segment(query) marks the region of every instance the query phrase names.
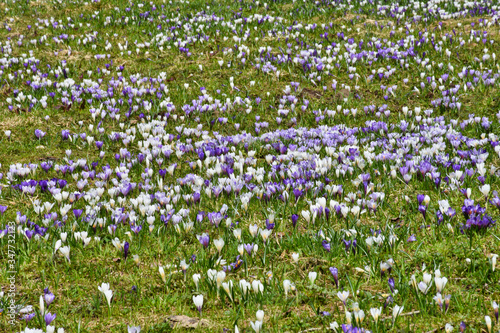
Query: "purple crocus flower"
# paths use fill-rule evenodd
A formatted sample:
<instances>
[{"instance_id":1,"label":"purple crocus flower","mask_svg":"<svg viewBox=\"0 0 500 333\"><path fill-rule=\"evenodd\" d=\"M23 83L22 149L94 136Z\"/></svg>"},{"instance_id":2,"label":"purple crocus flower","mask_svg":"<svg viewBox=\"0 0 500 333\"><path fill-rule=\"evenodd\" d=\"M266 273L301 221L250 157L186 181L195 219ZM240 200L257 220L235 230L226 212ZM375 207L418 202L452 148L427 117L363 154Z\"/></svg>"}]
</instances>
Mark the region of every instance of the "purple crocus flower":
<instances>
[{"instance_id":1,"label":"purple crocus flower","mask_svg":"<svg viewBox=\"0 0 500 333\"><path fill-rule=\"evenodd\" d=\"M43 138L46 134L46 132L43 132L43 131L39 129L35 129L34 133L37 138L39 139Z\"/></svg>"},{"instance_id":2,"label":"purple crocus flower","mask_svg":"<svg viewBox=\"0 0 500 333\"><path fill-rule=\"evenodd\" d=\"M330 209L325 207L324 209L325 213L326 220L329 221L330 213Z\"/></svg>"},{"instance_id":3,"label":"purple crocus flower","mask_svg":"<svg viewBox=\"0 0 500 333\"><path fill-rule=\"evenodd\" d=\"M198 239L201 244L206 248L210 245L209 244L210 239L209 235L204 233L200 236L198 236Z\"/></svg>"},{"instance_id":4,"label":"purple crocus flower","mask_svg":"<svg viewBox=\"0 0 500 333\"><path fill-rule=\"evenodd\" d=\"M493 197L490 201L491 204L500 209L500 198L498 196L494 196L496 197ZM0 206L0 213L1 211L2 213L1 208L4 206Z\"/></svg>"},{"instance_id":5,"label":"purple crocus flower","mask_svg":"<svg viewBox=\"0 0 500 333\"><path fill-rule=\"evenodd\" d=\"M338 269L335 267L330 267L329 269L333 277L337 288L338 288Z\"/></svg>"},{"instance_id":6,"label":"purple crocus flower","mask_svg":"<svg viewBox=\"0 0 500 333\"><path fill-rule=\"evenodd\" d=\"M196 216L196 222L201 223L202 223L205 215L205 212L203 211L199 211Z\"/></svg>"},{"instance_id":7,"label":"purple crocus flower","mask_svg":"<svg viewBox=\"0 0 500 333\"><path fill-rule=\"evenodd\" d=\"M3 215L7 209L9 207L7 206L0 205L0 214Z\"/></svg>"},{"instance_id":8,"label":"purple crocus flower","mask_svg":"<svg viewBox=\"0 0 500 333\"><path fill-rule=\"evenodd\" d=\"M45 302L47 305L48 306L54 301L55 297L55 295L53 293L49 292L45 294L44 297Z\"/></svg>"},{"instance_id":9,"label":"purple crocus flower","mask_svg":"<svg viewBox=\"0 0 500 333\"><path fill-rule=\"evenodd\" d=\"M426 214L427 206L423 205L419 205L418 209L420 213L421 212L425 221L426 218Z\"/></svg>"},{"instance_id":10,"label":"purple crocus flower","mask_svg":"<svg viewBox=\"0 0 500 333\"><path fill-rule=\"evenodd\" d=\"M252 251L254 247L254 244L252 243L250 244L244 244L244 248L248 254L249 255L251 255Z\"/></svg>"},{"instance_id":11,"label":"purple crocus flower","mask_svg":"<svg viewBox=\"0 0 500 333\"><path fill-rule=\"evenodd\" d=\"M395 282L393 278L392 277L388 279L388 284L392 294L393 292L394 294L395 286Z\"/></svg>"},{"instance_id":12,"label":"purple crocus flower","mask_svg":"<svg viewBox=\"0 0 500 333\"><path fill-rule=\"evenodd\" d=\"M76 219L77 219L82 215L83 211L82 209L73 209L73 212Z\"/></svg>"},{"instance_id":13,"label":"purple crocus flower","mask_svg":"<svg viewBox=\"0 0 500 333\"><path fill-rule=\"evenodd\" d=\"M444 218L442 213L440 213L442 212L438 210L437 212L436 210L437 224L439 225L443 222Z\"/></svg>"},{"instance_id":14,"label":"purple crocus flower","mask_svg":"<svg viewBox=\"0 0 500 333\"><path fill-rule=\"evenodd\" d=\"M275 227L275 223L270 223L268 218L267 220L266 218L266 228L267 230L271 230Z\"/></svg>"},{"instance_id":15,"label":"purple crocus flower","mask_svg":"<svg viewBox=\"0 0 500 333\"><path fill-rule=\"evenodd\" d=\"M461 333L465 332L466 326L465 322L463 320L460 324L459 329Z\"/></svg>"},{"instance_id":16,"label":"purple crocus flower","mask_svg":"<svg viewBox=\"0 0 500 333\"><path fill-rule=\"evenodd\" d=\"M67 140L69 139L70 131L68 130L63 130L62 129L61 134L63 140Z\"/></svg>"},{"instance_id":17,"label":"purple crocus flower","mask_svg":"<svg viewBox=\"0 0 500 333\"><path fill-rule=\"evenodd\" d=\"M425 197L426 196L422 194L418 194L417 196L417 200L419 205L422 205L422 203Z\"/></svg>"},{"instance_id":18,"label":"purple crocus flower","mask_svg":"<svg viewBox=\"0 0 500 333\"><path fill-rule=\"evenodd\" d=\"M297 202L299 198L303 195L303 191L299 189L295 189L294 188L293 193L295 197L296 202Z\"/></svg>"},{"instance_id":19,"label":"purple crocus flower","mask_svg":"<svg viewBox=\"0 0 500 333\"><path fill-rule=\"evenodd\" d=\"M34 312L29 314L24 315L21 319L25 321L27 323L32 320L35 316L35 313Z\"/></svg>"},{"instance_id":20,"label":"purple crocus flower","mask_svg":"<svg viewBox=\"0 0 500 333\"><path fill-rule=\"evenodd\" d=\"M453 296L449 295L447 295L444 297L444 301L445 311L446 313L448 309L450 304L451 298Z\"/></svg>"},{"instance_id":21,"label":"purple crocus flower","mask_svg":"<svg viewBox=\"0 0 500 333\"><path fill-rule=\"evenodd\" d=\"M417 240L415 234L413 234L408 238L407 242L415 242Z\"/></svg>"},{"instance_id":22,"label":"purple crocus flower","mask_svg":"<svg viewBox=\"0 0 500 333\"><path fill-rule=\"evenodd\" d=\"M114 234L117 228L117 225L115 224L110 225L108 226L108 230L113 234Z\"/></svg>"},{"instance_id":23,"label":"purple crocus flower","mask_svg":"<svg viewBox=\"0 0 500 333\"><path fill-rule=\"evenodd\" d=\"M296 214L292 214L291 217L292 224L295 229L297 222L299 218L300 217Z\"/></svg>"},{"instance_id":24,"label":"purple crocus flower","mask_svg":"<svg viewBox=\"0 0 500 333\"><path fill-rule=\"evenodd\" d=\"M31 239L33 237L34 233L35 232L31 230L27 230L26 229L25 234L28 239Z\"/></svg>"},{"instance_id":25,"label":"purple crocus flower","mask_svg":"<svg viewBox=\"0 0 500 333\"><path fill-rule=\"evenodd\" d=\"M133 225L129 228L131 228L131 232L132 231L137 235L142 229L142 225Z\"/></svg>"},{"instance_id":26,"label":"purple crocus flower","mask_svg":"<svg viewBox=\"0 0 500 333\"><path fill-rule=\"evenodd\" d=\"M448 217L453 218L456 214L456 213L455 209L454 209L450 207L449 207L447 211L445 213Z\"/></svg>"},{"instance_id":27,"label":"purple crocus flower","mask_svg":"<svg viewBox=\"0 0 500 333\"><path fill-rule=\"evenodd\" d=\"M383 308L385 309L388 305L393 303L394 301L393 297L391 296L393 295L389 295L384 303Z\"/></svg>"},{"instance_id":28,"label":"purple crocus flower","mask_svg":"<svg viewBox=\"0 0 500 333\"><path fill-rule=\"evenodd\" d=\"M124 248L123 246L124 252L124 257L126 261L128 255L129 249L130 246L128 242L126 241L124 244Z\"/></svg>"},{"instance_id":29,"label":"purple crocus flower","mask_svg":"<svg viewBox=\"0 0 500 333\"><path fill-rule=\"evenodd\" d=\"M347 252L352 249L353 254L355 254L357 244L357 240L355 239L352 241L343 239L343 240L345 247L346 252Z\"/></svg>"},{"instance_id":30,"label":"purple crocus flower","mask_svg":"<svg viewBox=\"0 0 500 333\"><path fill-rule=\"evenodd\" d=\"M56 314L51 314L50 312L46 314L45 313L44 319L47 326L50 325L51 322L56 318Z\"/></svg>"},{"instance_id":31,"label":"purple crocus flower","mask_svg":"<svg viewBox=\"0 0 500 333\"><path fill-rule=\"evenodd\" d=\"M322 243L323 248L328 252L332 251L331 250L331 246L330 243L327 242L329 241L323 240Z\"/></svg>"}]
</instances>

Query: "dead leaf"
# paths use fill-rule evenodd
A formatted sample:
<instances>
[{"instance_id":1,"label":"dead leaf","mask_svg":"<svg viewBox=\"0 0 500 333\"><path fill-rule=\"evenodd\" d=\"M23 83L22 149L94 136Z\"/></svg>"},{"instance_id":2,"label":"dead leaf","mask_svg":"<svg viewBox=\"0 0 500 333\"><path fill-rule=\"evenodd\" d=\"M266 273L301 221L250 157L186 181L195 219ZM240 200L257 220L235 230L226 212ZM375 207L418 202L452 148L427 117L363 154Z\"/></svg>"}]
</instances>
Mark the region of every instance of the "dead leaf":
<instances>
[{"instance_id":1,"label":"dead leaf","mask_svg":"<svg viewBox=\"0 0 500 333\"><path fill-rule=\"evenodd\" d=\"M319 91L311 90L313 89L303 88L302 91L301 95L304 97L308 96L314 98L321 98L323 94Z\"/></svg>"},{"instance_id":2,"label":"dead leaf","mask_svg":"<svg viewBox=\"0 0 500 333\"><path fill-rule=\"evenodd\" d=\"M183 315L177 315L168 317L172 327L175 328L189 328L206 327L210 326L208 320L204 319L195 318L190 317Z\"/></svg>"},{"instance_id":3,"label":"dead leaf","mask_svg":"<svg viewBox=\"0 0 500 333\"><path fill-rule=\"evenodd\" d=\"M350 93L350 91L346 89L341 89L335 96L336 100L341 99L349 97Z\"/></svg>"}]
</instances>

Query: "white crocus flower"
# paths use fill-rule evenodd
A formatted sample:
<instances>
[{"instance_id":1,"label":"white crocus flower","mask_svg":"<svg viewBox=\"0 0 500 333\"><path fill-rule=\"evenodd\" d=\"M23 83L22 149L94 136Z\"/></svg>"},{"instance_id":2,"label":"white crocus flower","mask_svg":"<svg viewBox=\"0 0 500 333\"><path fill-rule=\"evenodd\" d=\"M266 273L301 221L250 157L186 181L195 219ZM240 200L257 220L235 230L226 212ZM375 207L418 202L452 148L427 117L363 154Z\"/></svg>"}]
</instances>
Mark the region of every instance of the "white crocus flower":
<instances>
[{"instance_id":1,"label":"white crocus flower","mask_svg":"<svg viewBox=\"0 0 500 333\"><path fill-rule=\"evenodd\" d=\"M318 272L309 272L308 277L311 284L312 285L313 285L316 279L318 274L316 273Z\"/></svg>"},{"instance_id":2,"label":"white crocus flower","mask_svg":"<svg viewBox=\"0 0 500 333\"><path fill-rule=\"evenodd\" d=\"M260 332L262 328L262 322L257 320L258 321L252 322L250 322L252 328L255 332L256 333L260 333Z\"/></svg>"},{"instance_id":3,"label":"white crocus flower","mask_svg":"<svg viewBox=\"0 0 500 333\"><path fill-rule=\"evenodd\" d=\"M435 277L435 279L434 279L437 292L441 293L444 289L448 280L446 277Z\"/></svg>"},{"instance_id":4,"label":"white crocus flower","mask_svg":"<svg viewBox=\"0 0 500 333\"><path fill-rule=\"evenodd\" d=\"M496 264L498 255L496 254L491 254L490 256L492 267L492 271L494 272L496 268Z\"/></svg>"},{"instance_id":5,"label":"white crocus flower","mask_svg":"<svg viewBox=\"0 0 500 333\"><path fill-rule=\"evenodd\" d=\"M192 277L194 283L196 287L196 290L200 289L199 288L199 280L201 279L201 275L199 274L193 274Z\"/></svg>"},{"instance_id":6,"label":"white crocus flower","mask_svg":"<svg viewBox=\"0 0 500 333\"><path fill-rule=\"evenodd\" d=\"M264 320L264 311L262 310L258 310L256 313L256 317L258 321L263 322Z\"/></svg>"},{"instance_id":7,"label":"white crocus flower","mask_svg":"<svg viewBox=\"0 0 500 333\"><path fill-rule=\"evenodd\" d=\"M370 309L370 313L373 318L375 322L376 323L377 323L380 316L382 312L382 307L378 308L372 308Z\"/></svg>"},{"instance_id":8,"label":"white crocus flower","mask_svg":"<svg viewBox=\"0 0 500 333\"><path fill-rule=\"evenodd\" d=\"M164 283L166 283L166 278L164 270L165 269L161 266L159 266L159 273Z\"/></svg>"},{"instance_id":9,"label":"white crocus flower","mask_svg":"<svg viewBox=\"0 0 500 333\"><path fill-rule=\"evenodd\" d=\"M289 289L290 291L291 284L290 280L287 279L283 281L283 286L285 294L285 297L289 296L288 295Z\"/></svg>"},{"instance_id":10,"label":"white crocus flower","mask_svg":"<svg viewBox=\"0 0 500 333\"><path fill-rule=\"evenodd\" d=\"M101 286L98 287L98 290L102 293L103 293L106 298L108 305L110 308L110 303L113 296L113 292L110 288L108 283L102 283Z\"/></svg>"},{"instance_id":11,"label":"white crocus flower","mask_svg":"<svg viewBox=\"0 0 500 333\"><path fill-rule=\"evenodd\" d=\"M203 295L199 294L201 295L193 296L193 302L200 314L201 317L203 302Z\"/></svg>"},{"instance_id":12,"label":"white crocus flower","mask_svg":"<svg viewBox=\"0 0 500 333\"><path fill-rule=\"evenodd\" d=\"M65 247L60 247L59 250L66 258L70 263L70 247L68 246L63 246Z\"/></svg>"},{"instance_id":13,"label":"white crocus flower","mask_svg":"<svg viewBox=\"0 0 500 333\"><path fill-rule=\"evenodd\" d=\"M347 299L349 296L349 291L344 291L340 292L340 290L337 294L338 298L345 304Z\"/></svg>"},{"instance_id":14,"label":"white crocus flower","mask_svg":"<svg viewBox=\"0 0 500 333\"><path fill-rule=\"evenodd\" d=\"M479 188L480 192L486 197L487 197L490 191L490 187L491 188L489 184L486 184L480 187Z\"/></svg>"},{"instance_id":15,"label":"white crocus flower","mask_svg":"<svg viewBox=\"0 0 500 333\"><path fill-rule=\"evenodd\" d=\"M485 323L487 327L488 331L488 333L491 333L492 325L491 317L486 315L485 318Z\"/></svg>"},{"instance_id":16,"label":"white crocus flower","mask_svg":"<svg viewBox=\"0 0 500 333\"><path fill-rule=\"evenodd\" d=\"M393 309L393 321L395 321L398 316L403 312L404 308L404 306L401 306L395 305Z\"/></svg>"}]
</instances>

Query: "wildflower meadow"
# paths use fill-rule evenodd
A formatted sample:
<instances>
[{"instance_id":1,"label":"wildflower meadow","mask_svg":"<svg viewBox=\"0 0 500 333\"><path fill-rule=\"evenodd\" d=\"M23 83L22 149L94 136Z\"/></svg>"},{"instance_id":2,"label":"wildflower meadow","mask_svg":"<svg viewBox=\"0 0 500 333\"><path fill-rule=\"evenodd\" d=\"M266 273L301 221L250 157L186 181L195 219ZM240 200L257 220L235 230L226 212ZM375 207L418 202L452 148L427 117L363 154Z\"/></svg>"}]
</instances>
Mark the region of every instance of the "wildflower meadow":
<instances>
[{"instance_id":1,"label":"wildflower meadow","mask_svg":"<svg viewBox=\"0 0 500 333\"><path fill-rule=\"evenodd\" d=\"M500 271L499 194L500 156L500 3L495 0L217 0L2 0L0 10L0 332L207 332L480 332L499 333Z\"/></svg>"}]
</instances>

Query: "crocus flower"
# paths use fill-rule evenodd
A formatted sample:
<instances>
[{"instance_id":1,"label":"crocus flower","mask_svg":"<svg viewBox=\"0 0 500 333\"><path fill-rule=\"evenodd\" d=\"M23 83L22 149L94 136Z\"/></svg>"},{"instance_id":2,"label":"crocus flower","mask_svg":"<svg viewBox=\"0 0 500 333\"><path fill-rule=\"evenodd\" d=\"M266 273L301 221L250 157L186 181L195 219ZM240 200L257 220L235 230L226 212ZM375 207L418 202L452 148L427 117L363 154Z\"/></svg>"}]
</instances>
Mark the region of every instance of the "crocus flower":
<instances>
[{"instance_id":1,"label":"crocus flower","mask_svg":"<svg viewBox=\"0 0 500 333\"><path fill-rule=\"evenodd\" d=\"M141 265L140 264L140 259L139 255L134 254L133 257L133 259L137 266Z\"/></svg>"},{"instance_id":2,"label":"crocus flower","mask_svg":"<svg viewBox=\"0 0 500 333\"><path fill-rule=\"evenodd\" d=\"M498 255L496 254L491 254L490 256L492 268L493 273L494 272L496 268L496 264Z\"/></svg>"},{"instance_id":3,"label":"crocus flower","mask_svg":"<svg viewBox=\"0 0 500 333\"><path fill-rule=\"evenodd\" d=\"M334 279L336 287L338 288L338 269L335 267L330 267L329 269Z\"/></svg>"},{"instance_id":4,"label":"crocus flower","mask_svg":"<svg viewBox=\"0 0 500 333\"><path fill-rule=\"evenodd\" d=\"M499 313L499 306L497 302L493 301L492 304L493 309L494 311L496 322L498 325Z\"/></svg>"},{"instance_id":5,"label":"crocus flower","mask_svg":"<svg viewBox=\"0 0 500 333\"><path fill-rule=\"evenodd\" d=\"M202 314L203 299L203 295L199 294L201 295L193 296L193 301L196 307L200 314L200 318Z\"/></svg>"},{"instance_id":6,"label":"crocus flower","mask_svg":"<svg viewBox=\"0 0 500 333\"><path fill-rule=\"evenodd\" d=\"M392 277L388 279L388 284L392 293L394 293L395 287L395 282L393 278Z\"/></svg>"},{"instance_id":7,"label":"crocus flower","mask_svg":"<svg viewBox=\"0 0 500 333\"><path fill-rule=\"evenodd\" d=\"M449 295L446 295L444 299L445 312L447 312L448 309L450 304L451 298L453 296Z\"/></svg>"},{"instance_id":8,"label":"crocus flower","mask_svg":"<svg viewBox=\"0 0 500 333\"><path fill-rule=\"evenodd\" d=\"M491 333L492 327L492 322L490 317L486 315L485 318L485 323L487 327L488 331L488 333Z\"/></svg>"},{"instance_id":9,"label":"crocus flower","mask_svg":"<svg viewBox=\"0 0 500 333\"><path fill-rule=\"evenodd\" d=\"M129 250L129 246L130 246L128 242L126 241L125 240L123 248L124 254L124 258L126 261L128 254Z\"/></svg>"},{"instance_id":10,"label":"crocus flower","mask_svg":"<svg viewBox=\"0 0 500 333\"><path fill-rule=\"evenodd\" d=\"M108 307L110 307L110 303L113 295L113 291L108 288L110 288L108 283L102 283L101 286L98 287L98 290L102 293L103 293L106 298L108 305Z\"/></svg>"},{"instance_id":11,"label":"crocus flower","mask_svg":"<svg viewBox=\"0 0 500 333\"><path fill-rule=\"evenodd\" d=\"M59 250L70 263L70 247L68 246L63 246L65 247L60 247Z\"/></svg>"},{"instance_id":12,"label":"crocus flower","mask_svg":"<svg viewBox=\"0 0 500 333\"><path fill-rule=\"evenodd\" d=\"M392 317L394 322L398 316L403 312L404 308L404 306L402 306L394 305Z\"/></svg>"},{"instance_id":13,"label":"crocus flower","mask_svg":"<svg viewBox=\"0 0 500 333\"><path fill-rule=\"evenodd\" d=\"M346 301L349 296L349 291L344 291L340 292L340 290L337 294L338 298L345 304L343 305L346 305Z\"/></svg>"},{"instance_id":14,"label":"crocus flower","mask_svg":"<svg viewBox=\"0 0 500 333\"><path fill-rule=\"evenodd\" d=\"M446 277L437 277L436 275L435 280L435 284L437 292L442 292L444 288L445 287L448 280Z\"/></svg>"},{"instance_id":15,"label":"crocus flower","mask_svg":"<svg viewBox=\"0 0 500 333\"><path fill-rule=\"evenodd\" d=\"M45 302L47 305L48 306L54 301L55 297L55 295L53 293L49 292L44 294L44 298Z\"/></svg>"},{"instance_id":16,"label":"crocus flower","mask_svg":"<svg viewBox=\"0 0 500 333\"><path fill-rule=\"evenodd\" d=\"M206 248L208 247L210 239L209 235L205 233L204 232L201 236L197 235L197 237L200 243L201 244Z\"/></svg>"},{"instance_id":17,"label":"crocus flower","mask_svg":"<svg viewBox=\"0 0 500 333\"><path fill-rule=\"evenodd\" d=\"M196 289L197 291L199 288L199 280L201 279L201 275L199 274L193 274L192 278L194 283L195 283Z\"/></svg>"},{"instance_id":18,"label":"crocus flower","mask_svg":"<svg viewBox=\"0 0 500 333\"><path fill-rule=\"evenodd\" d=\"M219 289L226 276L226 273L223 271L218 271L216 277L216 281L217 289Z\"/></svg>"},{"instance_id":19,"label":"crocus flower","mask_svg":"<svg viewBox=\"0 0 500 333\"><path fill-rule=\"evenodd\" d=\"M141 326L127 326L127 332L130 333L140 333L141 329Z\"/></svg>"},{"instance_id":20,"label":"crocus flower","mask_svg":"<svg viewBox=\"0 0 500 333\"><path fill-rule=\"evenodd\" d=\"M269 222L269 219L266 219L266 228L267 230L271 230L275 227L275 223L273 223Z\"/></svg>"},{"instance_id":21,"label":"crocus flower","mask_svg":"<svg viewBox=\"0 0 500 333\"><path fill-rule=\"evenodd\" d=\"M435 300L436 302L442 310L443 304L443 299L441 293L438 292L433 298L434 302Z\"/></svg>"},{"instance_id":22,"label":"crocus flower","mask_svg":"<svg viewBox=\"0 0 500 333\"><path fill-rule=\"evenodd\" d=\"M186 275L186 272L190 265L186 263L186 261L185 260L181 260L179 264L180 267L184 275Z\"/></svg>"},{"instance_id":23,"label":"crocus flower","mask_svg":"<svg viewBox=\"0 0 500 333\"><path fill-rule=\"evenodd\" d=\"M39 139L43 138L46 134L46 132L43 132L43 131L39 129L35 129L34 133L36 137L37 138Z\"/></svg>"},{"instance_id":24,"label":"crocus flower","mask_svg":"<svg viewBox=\"0 0 500 333\"><path fill-rule=\"evenodd\" d=\"M418 288L424 295L427 294L428 290L429 290L429 286L424 282L421 282L417 284Z\"/></svg>"},{"instance_id":25,"label":"crocus flower","mask_svg":"<svg viewBox=\"0 0 500 333\"><path fill-rule=\"evenodd\" d=\"M290 280L286 279L284 280L283 281L283 288L285 293L285 297L289 296L288 295L288 293L291 287L291 283Z\"/></svg>"},{"instance_id":26,"label":"crocus flower","mask_svg":"<svg viewBox=\"0 0 500 333\"><path fill-rule=\"evenodd\" d=\"M311 285L313 285L317 277L317 272L309 272L308 276L309 278L309 282L310 280Z\"/></svg>"},{"instance_id":27,"label":"crocus flower","mask_svg":"<svg viewBox=\"0 0 500 333\"><path fill-rule=\"evenodd\" d=\"M244 248L248 254L249 255L251 255L254 248L254 244L253 243L251 244L244 244Z\"/></svg>"},{"instance_id":28,"label":"crocus flower","mask_svg":"<svg viewBox=\"0 0 500 333\"><path fill-rule=\"evenodd\" d=\"M322 244L323 248L328 252L332 251L331 250L330 242L329 244L328 241L324 240L323 239Z\"/></svg>"},{"instance_id":29,"label":"crocus flower","mask_svg":"<svg viewBox=\"0 0 500 333\"><path fill-rule=\"evenodd\" d=\"M50 313L46 313L44 317L45 322L47 326L50 325L51 322L56 318L56 314L55 313L53 314L49 312Z\"/></svg>"},{"instance_id":30,"label":"crocus flower","mask_svg":"<svg viewBox=\"0 0 500 333\"><path fill-rule=\"evenodd\" d=\"M370 309L370 313L372 316L375 322L376 323L377 323L380 316L382 312L382 307L378 308L372 308Z\"/></svg>"},{"instance_id":31,"label":"crocus flower","mask_svg":"<svg viewBox=\"0 0 500 333\"><path fill-rule=\"evenodd\" d=\"M32 313L24 315L21 319L25 321L27 323L33 319L37 313L33 312Z\"/></svg>"},{"instance_id":32,"label":"crocus flower","mask_svg":"<svg viewBox=\"0 0 500 333\"><path fill-rule=\"evenodd\" d=\"M159 266L159 273L164 283L166 283L166 278L164 268L161 266Z\"/></svg>"}]
</instances>

